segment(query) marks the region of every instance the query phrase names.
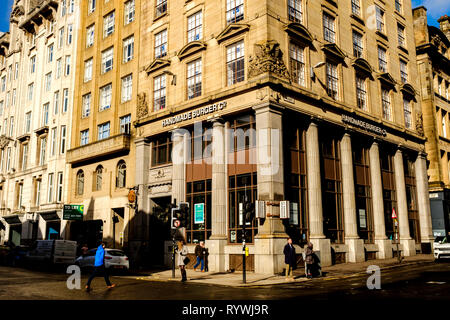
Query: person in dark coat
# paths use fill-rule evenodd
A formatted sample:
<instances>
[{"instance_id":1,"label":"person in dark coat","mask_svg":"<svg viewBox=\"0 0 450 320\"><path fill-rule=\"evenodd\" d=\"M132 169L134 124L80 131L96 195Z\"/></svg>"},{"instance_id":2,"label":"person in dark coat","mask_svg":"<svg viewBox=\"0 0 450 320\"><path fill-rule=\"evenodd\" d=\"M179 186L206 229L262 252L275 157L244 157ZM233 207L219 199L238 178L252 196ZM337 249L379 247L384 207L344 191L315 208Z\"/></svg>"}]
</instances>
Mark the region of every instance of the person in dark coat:
<instances>
[{"instance_id":1,"label":"person in dark coat","mask_svg":"<svg viewBox=\"0 0 450 320\"><path fill-rule=\"evenodd\" d=\"M285 256L285 272L286 280L289 280L289 278L293 279L293 269L295 268L296 264L296 255L295 248L292 243L292 239L288 237L287 243L284 248L283 252Z\"/></svg>"},{"instance_id":2,"label":"person in dark coat","mask_svg":"<svg viewBox=\"0 0 450 320\"><path fill-rule=\"evenodd\" d=\"M305 251L305 260L307 272L307 278L312 278L312 267L315 261L314 260L314 256L313 245L310 241L306 246Z\"/></svg>"},{"instance_id":3,"label":"person in dark coat","mask_svg":"<svg viewBox=\"0 0 450 320\"><path fill-rule=\"evenodd\" d=\"M196 264L194 266L194 272L200 263L201 265L201 272L205 272L205 259L206 251L203 240L202 242L201 240L200 242L195 248L195 254L197 258Z\"/></svg>"}]
</instances>

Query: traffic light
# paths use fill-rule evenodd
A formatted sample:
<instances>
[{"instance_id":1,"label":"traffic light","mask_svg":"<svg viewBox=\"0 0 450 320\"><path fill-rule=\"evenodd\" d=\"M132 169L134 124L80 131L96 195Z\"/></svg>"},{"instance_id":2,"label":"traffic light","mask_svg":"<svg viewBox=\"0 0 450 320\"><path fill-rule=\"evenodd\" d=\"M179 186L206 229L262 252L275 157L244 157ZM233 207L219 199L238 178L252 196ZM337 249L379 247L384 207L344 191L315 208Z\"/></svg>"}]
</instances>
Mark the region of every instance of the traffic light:
<instances>
[{"instance_id":1,"label":"traffic light","mask_svg":"<svg viewBox=\"0 0 450 320\"><path fill-rule=\"evenodd\" d=\"M177 207L173 208L171 208L171 229L176 229L181 226L181 222L180 220L181 216L181 212L179 208Z\"/></svg>"},{"instance_id":2,"label":"traffic light","mask_svg":"<svg viewBox=\"0 0 450 320\"><path fill-rule=\"evenodd\" d=\"M248 202L248 201L244 203L245 223L251 223L254 217L255 212L254 211L254 205L252 202Z\"/></svg>"},{"instance_id":3,"label":"traffic light","mask_svg":"<svg viewBox=\"0 0 450 320\"><path fill-rule=\"evenodd\" d=\"M183 202L181 203L180 204L180 211L181 215L180 219L181 223L180 227L189 227L187 226L188 222L188 218L190 214L190 212L189 203Z\"/></svg>"}]
</instances>

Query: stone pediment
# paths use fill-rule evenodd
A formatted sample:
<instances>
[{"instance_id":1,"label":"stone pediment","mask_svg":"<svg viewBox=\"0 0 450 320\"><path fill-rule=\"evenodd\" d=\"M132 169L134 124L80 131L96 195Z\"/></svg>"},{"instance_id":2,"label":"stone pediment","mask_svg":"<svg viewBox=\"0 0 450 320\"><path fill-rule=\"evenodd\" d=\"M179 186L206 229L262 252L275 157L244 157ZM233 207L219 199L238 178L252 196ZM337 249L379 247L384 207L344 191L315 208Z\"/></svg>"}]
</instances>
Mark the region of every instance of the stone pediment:
<instances>
[{"instance_id":1,"label":"stone pediment","mask_svg":"<svg viewBox=\"0 0 450 320\"><path fill-rule=\"evenodd\" d=\"M330 55L336 59L341 60L339 61L344 61L346 55L336 44L332 43L328 44L326 44L322 46L322 50L326 53L324 54Z\"/></svg>"},{"instance_id":2,"label":"stone pediment","mask_svg":"<svg viewBox=\"0 0 450 320\"><path fill-rule=\"evenodd\" d=\"M229 38L233 37L244 32L248 31L250 27L250 25L246 24L232 23L227 26L216 38L217 42L220 43L225 40Z\"/></svg>"},{"instance_id":3,"label":"stone pediment","mask_svg":"<svg viewBox=\"0 0 450 320\"><path fill-rule=\"evenodd\" d=\"M389 87L393 89L395 89L396 82L393 78L389 73L383 73L378 76L378 78L379 80Z\"/></svg>"},{"instance_id":4,"label":"stone pediment","mask_svg":"<svg viewBox=\"0 0 450 320\"><path fill-rule=\"evenodd\" d=\"M312 43L314 39L313 37L306 27L298 23L293 22L288 24L284 25L284 29L289 35L293 36L298 39L308 43Z\"/></svg>"},{"instance_id":5,"label":"stone pediment","mask_svg":"<svg viewBox=\"0 0 450 320\"><path fill-rule=\"evenodd\" d=\"M373 70L369 63L364 59L362 58L357 58L353 63L354 68L366 75L373 79L372 74Z\"/></svg>"},{"instance_id":6,"label":"stone pediment","mask_svg":"<svg viewBox=\"0 0 450 320\"><path fill-rule=\"evenodd\" d=\"M157 70L171 65L171 61L167 59L163 59L157 58L148 66L147 66L145 70L147 74L148 75L153 72Z\"/></svg>"},{"instance_id":7,"label":"stone pediment","mask_svg":"<svg viewBox=\"0 0 450 320\"><path fill-rule=\"evenodd\" d=\"M401 87L401 91L406 94L413 98L415 101L416 92L414 88L408 83L404 83Z\"/></svg>"},{"instance_id":8,"label":"stone pediment","mask_svg":"<svg viewBox=\"0 0 450 320\"><path fill-rule=\"evenodd\" d=\"M177 55L180 60L180 61L185 58L199 51L206 49L206 43L202 41L194 41L187 44L179 51L178 55Z\"/></svg>"}]
</instances>

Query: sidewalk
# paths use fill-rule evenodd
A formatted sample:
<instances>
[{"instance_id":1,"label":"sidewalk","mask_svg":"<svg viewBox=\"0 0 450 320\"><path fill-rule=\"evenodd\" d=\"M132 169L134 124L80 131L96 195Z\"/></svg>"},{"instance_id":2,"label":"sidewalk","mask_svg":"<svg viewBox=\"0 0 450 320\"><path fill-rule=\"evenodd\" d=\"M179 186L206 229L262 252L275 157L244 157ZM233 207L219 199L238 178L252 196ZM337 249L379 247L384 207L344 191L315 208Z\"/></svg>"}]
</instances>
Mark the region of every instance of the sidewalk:
<instances>
[{"instance_id":1,"label":"sidewalk","mask_svg":"<svg viewBox=\"0 0 450 320\"><path fill-rule=\"evenodd\" d=\"M196 272L192 269L187 269L188 282L193 283L213 284L215 285L239 287L250 287L285 284L294 282L297 283L311 281L305 277L304 268L300 268L294 271L294 281L286 281L284 275L272 275L256 274L253 272L247 272L246 277L246 284L242 284L242 272L229 273L225 272L218 273L214 272ZM427 255L422 254L410 257L405 257L400 265L397 258L378 260L372 260L360 263L346 263L322 268L323 277L318 279L333 279L346 278L366 273L367 267L371 265L377 265L383 270L405 266L430 263L434 261L432 253ZM175 270L175 278L172 278L172 270L167 270L156 272L146 272L150 276L136 276L137 280L166 282L169 281L181 281L180 270Z\"/></svg>"}]
</instances>

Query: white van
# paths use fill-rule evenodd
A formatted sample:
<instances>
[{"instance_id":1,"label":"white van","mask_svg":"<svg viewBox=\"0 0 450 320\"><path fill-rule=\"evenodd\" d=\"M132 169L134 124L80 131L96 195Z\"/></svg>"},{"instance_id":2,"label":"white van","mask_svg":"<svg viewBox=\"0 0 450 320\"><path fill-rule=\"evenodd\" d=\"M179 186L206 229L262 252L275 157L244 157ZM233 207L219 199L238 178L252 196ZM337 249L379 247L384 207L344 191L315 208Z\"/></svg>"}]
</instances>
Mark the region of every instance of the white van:
<instances>
[{"instance_id":1,"label":"white van","mask_svg":"<svg viewBox=\"0 0 450 320\"><path fill-rule=\"evenodd\" d=\"M77 242L68 240L37 240L32 248L26 256L26 261L35 262L48 262L54 264L74 264L76 257Z\"/></svg>"}]
</instances>

